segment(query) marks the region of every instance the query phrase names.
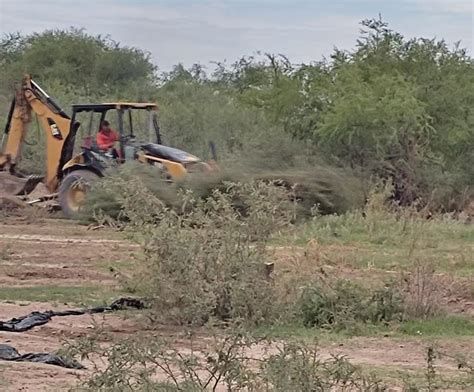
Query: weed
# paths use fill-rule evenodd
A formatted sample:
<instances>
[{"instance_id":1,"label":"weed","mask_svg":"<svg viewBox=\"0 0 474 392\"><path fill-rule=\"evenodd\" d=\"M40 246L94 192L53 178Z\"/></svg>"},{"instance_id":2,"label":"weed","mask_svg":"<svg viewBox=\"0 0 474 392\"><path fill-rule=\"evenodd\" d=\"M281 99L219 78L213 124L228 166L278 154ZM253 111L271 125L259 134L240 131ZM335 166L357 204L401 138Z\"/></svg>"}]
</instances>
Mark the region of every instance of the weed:
<instances>
[{"instance_id":1,"label":"weed","mask_svg":"<svg viewBox=\"0 0 474 392\"><path fill-rule=\"evenodd\" d=\"M433 337L449 337L474 336L474 322L467 317L450 315L452 316L440 316L428 319L420 320L413 319L404 321L399 328L400 332L407 335Z\"/></svg>"},{"instance_id":2,"label":"weed","mask_svg":"<svg viewBox=\"0 0 474 392\"><path fill-rule=\"evenodd\" d=\"M405 390L416 392L431 392L443 390L471 390L474 386L474 366L472 362L472 358L466 358L444 352L433 346L427 347L425 356L426 364L424 378L416 383L405 380ZM436 365L440 359L448 360L454 363L458 370L456 378L452 376L448 378L442 377L438 371Z\"/></svg>"},{"instance_id":3,"label":"weed","mask_svg":"<svg viewBox=\"0 0 474 392\"><path fill-rule=\"evenodd\" d=\"M137 266L135 275L127 286L135 284L139 293L151 298L158 315L178 324L203 324L213 319L226 322L239 320L245 323L258 323L275 317L277 300L272 282L265 270L265 264L267 260L266 243L273 232L287 225L292 215L286 192L282 188L261 182L242 184L227 183L225 191L215 190L206 199L197 199L192 191L182 191L180 195L182 203L179 210L167 207L161 200L150 194L144 186L132 181L128 186L128 196L121 200L124 216L129 222L127 232L143 246L144 258Z\"/></svg>"},{"instance_id":4,"label":"weed","mask_svg":"<svg viewBox=\"0 0 474 392\"><path fill-rule=\"evenodd\" d=\"M7 242L0 250L0 261L10 261L14 253L12 244L8 243Z\"/></svg>"},{"instance_id":5,"label":"weed","mask_svg":"<svg viewBox=\"0 0 474 392\"><path fill-rule=\"evenodd\" d=\"M403 310L401 299L393 285L371 291L348 281L338 280L332 284L318 284L307 286L303 291L299 303L302 320L305 326L335 329L345 329L353 327L360 323L386 323L401 319Z\"/></svg>"},{"instance_id":6,"label":"weed","mask_svg":"<svg viewBox=\"0 0 474 392\"><path fill-rule=\"evenodd\" d=\"M122 391L194 391L198 392L225 390L229 391L240 390L251 392L263 391L274 392L292 391L296 392L317 391L347 391L358 390L370 392L386 391L387 387L376 377L364 374L359 368L353 365L343 357L335 356L329 359L321 358L315 346L298 343L287 344L263 340L256 340L240 334L232 334L223 338L214 338L214 342L205 350L194 350L191 338L189 344L190 349L178 350L164 341L136 338L120 342L106 348L86 344L81 346L82 352L71 349L78 355L92 359L94 354L107 359L107 367L97 367L89 379L83 383L81 390Z\"/></svg>"},{"instance_id":7,"label":"weed","mask_svg":"<svg viewBox=\"0 0 474 392\"><path fill-rule=\"evenodd\" d=\"M436 390L437 389L436 380L436 372L435 367L436 353L433 347L428 347L426 354L426 361L427 365L426 372L426 376L427 386L428 392L432 392Z\"/></svg>"},{"instance_id":8,"label":"weed","mask_svg":"<svg viewBox=\"0 0 474 392\"><path fill-rule=\"evenodd\" d=\"M411 272L407 274L403 274L404 292L405 290L404 303L405 310L408 316L416 318L426 318L434 315L439 312L441 297L439 288L435 276L435 269L432 263L425 263L415 262L414 266Z\"/></svg>"}]
</instances>

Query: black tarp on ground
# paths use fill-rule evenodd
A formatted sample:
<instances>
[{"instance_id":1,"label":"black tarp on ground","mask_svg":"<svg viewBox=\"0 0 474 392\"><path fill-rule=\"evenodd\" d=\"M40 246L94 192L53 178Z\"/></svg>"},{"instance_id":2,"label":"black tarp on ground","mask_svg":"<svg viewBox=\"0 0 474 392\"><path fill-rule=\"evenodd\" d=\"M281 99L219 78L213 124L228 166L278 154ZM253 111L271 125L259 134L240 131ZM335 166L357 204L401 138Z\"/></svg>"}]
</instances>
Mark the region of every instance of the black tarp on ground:
<instances>
[{"instance_id":1,"label":"black tarp on ground","mask_svg":"<svg viewBox=\"0 0 474 392\"><path fill-rule=\"evenodd\" d=\"M138 299L125 297L114 301L111 305L107 306L89 308L74 310L56 311L34 312L18 318L13 318L6 321L0 321L0 331L17 332L22 332L47 323L54 317L69 316L109 312L128 309L141 309L145 307L144 302ZM32 353L20 354L14 347L4 344L0 344L0 360L23 362L23 361L42 363L59 366L72 369L85 369L80 363L72 359L64 358L55 354L47 353Z\"/></svg>"},{"instance_id":2,"label":"black tarp on ground","mask_svg":"<svg viewBox=\"0 0 474 392\"><path fill-rule=\"evenodd\" d=\"M21 362L33 362L42 363L59 366L71 369L85 369L85 367L78 362L73 359L64 358L55 354L47 353L32 353L20 354L14 347L4 344L0 344L0 360L12 361Z\"/></svg>"},{"instance_id":3,"label":"black tarp on ground","mask_svg":"<svg viewBox=\"0 0 474 392\"><path fill-rule=\"evenodd\" d=\"M138 299L125 297L114 301L111 305L107 306L89 308L74 310L37 312L33 312L25 316L4 321L0 321L0 331L17 332L22 332L47 323L54 317L69 316L109 312L127 309L140 309L144 308L144 302Z\"/></svg>"}]
</instances>

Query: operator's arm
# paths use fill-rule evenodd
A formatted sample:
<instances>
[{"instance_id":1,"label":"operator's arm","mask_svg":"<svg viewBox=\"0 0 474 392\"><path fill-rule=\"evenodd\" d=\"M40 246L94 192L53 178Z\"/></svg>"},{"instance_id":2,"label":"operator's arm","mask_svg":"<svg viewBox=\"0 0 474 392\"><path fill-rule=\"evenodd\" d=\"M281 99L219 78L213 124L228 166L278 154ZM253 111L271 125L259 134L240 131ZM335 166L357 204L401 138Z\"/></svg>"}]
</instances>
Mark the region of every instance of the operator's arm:
<instances>
[{"instance_id":1,"label":"operator's arm","mask_svg":"<svg viewBox=\"0 0 474 392\"><path fill-rule=\"evenodd\" d=\"M120 137L119 133L113 130L111 132L111 140L112 138L113 142L117 142L120 141Z\"/></svg>"}]
</instances>

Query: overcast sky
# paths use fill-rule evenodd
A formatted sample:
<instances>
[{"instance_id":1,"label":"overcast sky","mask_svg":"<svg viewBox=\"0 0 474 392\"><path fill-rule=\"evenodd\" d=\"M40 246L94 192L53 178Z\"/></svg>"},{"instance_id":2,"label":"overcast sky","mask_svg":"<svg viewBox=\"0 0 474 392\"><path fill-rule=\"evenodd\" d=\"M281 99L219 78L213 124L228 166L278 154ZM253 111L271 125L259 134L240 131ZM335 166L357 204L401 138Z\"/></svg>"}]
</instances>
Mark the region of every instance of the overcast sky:
<instances>
[{"instance_id":1,"label":"overcast sky","mask_svg":"<svg viewBox=\"0 0 474 392\"><path fill-rule=\"evenodd\" d=\"M459 41L473 53L473 0L276 0L40 0L0 0L0 34L18 31L25 33L55 28L82 27L92 34L109 34L114 39L126 45L139 47L150 52L155 63L163 70L169 70L173 64L181 62L188 66L198 62L205 65L210 61L233 61L241 56L259 51L285 54L295 62L308 62L329 55L334 46L346 49L352 48L356 40L362 19L376 17L380 12L392 28L407 36L432 37L442 38L451 43Z\"/></svg>"}]
</instances>

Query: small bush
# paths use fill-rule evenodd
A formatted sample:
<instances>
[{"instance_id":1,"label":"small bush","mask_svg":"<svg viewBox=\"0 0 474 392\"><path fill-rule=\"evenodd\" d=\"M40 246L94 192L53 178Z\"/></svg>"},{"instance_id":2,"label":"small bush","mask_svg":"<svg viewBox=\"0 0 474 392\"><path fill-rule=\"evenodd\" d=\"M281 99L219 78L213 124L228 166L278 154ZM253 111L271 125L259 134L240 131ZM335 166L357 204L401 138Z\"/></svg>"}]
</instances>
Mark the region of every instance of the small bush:
<instances>
[{"instance_id":1,"label":"small bush","mask_svg":"<svg viewBox=\"0 0 474 392\"><path fill-rule=\"evenodd\" d=\"M334 356L328 360L321 360L316 347L295 343L297 344L284 344L279 348L278 353L270 356L264 363L264 370L263 375L267 388L262 390L271 391L351 391L356 390L370 392L387 391L387 386L374 376L365 376L361 373L359 368L353 365L343 356Z\"/></svg>"},{"instance_id":2,"label":"small bush","mask_svg":"<svg viewBox=\"0 0 474 392\"><path fill-rule=\"evenodd\" d=\"M406 314L411 317L416 318L422 318L426 319L439 313L441 307L442 293L435 275L435 268L433 263L422 263L415 261L413 268L409 271L403 274L402 281L402 286L404 293L404 305Z\"/></svg>"},{"instance_id":3,"label":"small bush","mask_svg":"<svg viewBox=\"0 0 474 392\"><path fill-rule=\"evenodd\" d=\"M190 342L191 350L179 350L162 341L139 338L129 339L105 348L84 346L85 350L72 349L77 355L94 360L93 354L107 359L108 367L95 367L95 371L79 388L83 391L136 391L197 392L225 390L229 391L242 390L250 392L264 391L268 392L351 391L377 392L387 390L387 386L374 376L364 374L358 367L353 365L343 357L338 356L328 359L321 358L316 347L301 343L277 343L269 341L260 341L237 334L219 338L205 350L199 351L193 350L193 341Z\"/></svg>"},{"instance_id":4,"label":"small bush","mask_svg":"<svg viewBox=\"0 0 474 392\"><path fill-rule=\"evenodd\" d=\"M122 213L128 221L127 232L142 244L144 255L142 263L137 266L135 275L129 284L142 294L152 299L156 313L160 318L180 324L203 324L214 318L219 321L240 320L246 323L255 324L272 319L276 313L277 301L271 280L265 272L265 264L268 256L265 245L272 233L288 224L292 215L292 207L284 190L271 184L256 182L245 184L226 183L226 191L214 190L211 195L203 199L196 199L192 191L179 191L180 208L169 208L137 181L129 181L122 189L128 197L120 198Z\"/></svg>"},{"instance_id":5,"label":"small bush","mask_svg":"<svg viewBox=\"0 0 474 392\"><path fill-rule=\"evenodd\" d=\"M87 195L87 200L81 212L83 219L89 220L91 219L96 220L105 217L120 221L125 219L124 208L124 203L125 199L132 196L131 193L134 189L139 192L143 189L147 195L160 198L164 204L172 205L176 202L177 196L173 188L169 186L160 174L158 170L151 166L141 164L133 162L122 165L120 168L113 168L108 171L106 177L94 183Z\"/></svg>"},{"instance_id":6,"label":"small bush","mask_svg":"<svg viewBox=\"0 0 474 392\"><path fill-rule=\"evenodd\" d=\"M304 288L298 303L302 320L305 326L310 327L337 329L349 328L358 323L386 323L401 319L403 313L402 302L395 288L391 285L375 290L370 290L345 280L338 280L332 285L317 283Z\"/></svg>"}]
</instances>

